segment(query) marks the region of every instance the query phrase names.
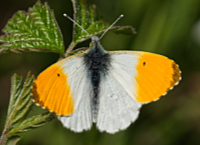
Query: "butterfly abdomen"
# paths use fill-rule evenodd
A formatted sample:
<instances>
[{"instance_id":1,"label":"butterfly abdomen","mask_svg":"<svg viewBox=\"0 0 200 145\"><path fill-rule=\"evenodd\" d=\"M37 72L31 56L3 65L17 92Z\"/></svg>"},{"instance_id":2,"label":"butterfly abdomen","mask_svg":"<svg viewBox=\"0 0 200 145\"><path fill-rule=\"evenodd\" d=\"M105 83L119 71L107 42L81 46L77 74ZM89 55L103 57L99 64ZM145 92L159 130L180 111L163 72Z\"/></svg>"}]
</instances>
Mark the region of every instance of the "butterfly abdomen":
<instances>
[{"instance_id":1,"label":"butterfly abdomen","mask_svg":"<svg viewBox=\"0 0 200 145\"><path fill-rule=\"evenodd\" d=\"M88 70L88 76L91 81L91 83L93 87L92 98L91 97L92 103L92 112L94 123L95 121L97 116L99 100L98 93L99 95L99 86L101 79L102 76L106 75L107 72L109 68L110 60L110 55L104 51L104 50L99 44L99 43L94 41L94 44L92 48L85 54L84 58L85 64Z\"/></svg>"}]
</instances>

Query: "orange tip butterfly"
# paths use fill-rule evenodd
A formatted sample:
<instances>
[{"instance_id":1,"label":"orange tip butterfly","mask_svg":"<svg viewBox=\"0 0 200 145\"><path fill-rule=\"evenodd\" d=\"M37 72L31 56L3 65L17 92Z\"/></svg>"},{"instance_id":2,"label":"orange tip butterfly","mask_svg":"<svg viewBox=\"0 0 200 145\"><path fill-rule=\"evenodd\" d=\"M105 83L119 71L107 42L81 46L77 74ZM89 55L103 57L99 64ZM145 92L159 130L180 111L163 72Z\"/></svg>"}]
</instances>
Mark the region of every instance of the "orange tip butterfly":
<instances>
[{"instance_id":1,"label":"orange tip butterfly","mask_svg":"<svg viewBox=\"0 0 200 145\"><path fill-rule=\"evenodd\" d=\"M137 119L140 107L144 104L157 100L162 96L166 94L168 90L172 89L175 84L176 86L181 78L181 73L177 64L172 60L164 56L152 53L139 51L107 51L100 45L99 40L123 15L121 15L100 37L94 36L91 37L92 40L89 48L85 53L77 54L66 58L50 66L40 74L34 82L32 90L33 99L36 104L43 107L56 114L64 126L75 132L80 132L91 129L93 121L101 132L104 131L112 134L125 129L133 122ZM63 14L81 28L88 34L89 33L65 14Z\"/></svg>"}]
</instances>

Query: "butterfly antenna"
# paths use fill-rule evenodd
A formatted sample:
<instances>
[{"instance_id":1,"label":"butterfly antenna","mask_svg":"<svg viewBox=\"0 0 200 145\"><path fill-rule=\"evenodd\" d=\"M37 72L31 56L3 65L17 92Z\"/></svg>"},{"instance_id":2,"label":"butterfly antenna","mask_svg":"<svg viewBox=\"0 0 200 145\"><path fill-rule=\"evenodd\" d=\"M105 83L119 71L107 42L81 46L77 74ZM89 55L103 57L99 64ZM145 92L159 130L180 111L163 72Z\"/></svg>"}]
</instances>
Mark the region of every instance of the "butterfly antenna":
<instances>
[{"instance_id":1,"label":"butterfly antenna","mask_svg":"<svg viewBox=\"0 0 200 145\"><path fill-rule=\"evenodd\" d=\"M108 30L120 20L124 15L122 13L112 24L108 27L100 37L99 40L106 34Z\"/></svg>"},{"instance_id":2,"label":"butterfly antenna","mask_svg":"<svg viewBox=\"0 0 200 145\"><path fill-rule=\"evenodd\" d=\"M62 15L70 20L79 27L85 32L89 35L90 35L85 29L76 22L70 17L65 13Z\"/></svg>"}]
</instances>

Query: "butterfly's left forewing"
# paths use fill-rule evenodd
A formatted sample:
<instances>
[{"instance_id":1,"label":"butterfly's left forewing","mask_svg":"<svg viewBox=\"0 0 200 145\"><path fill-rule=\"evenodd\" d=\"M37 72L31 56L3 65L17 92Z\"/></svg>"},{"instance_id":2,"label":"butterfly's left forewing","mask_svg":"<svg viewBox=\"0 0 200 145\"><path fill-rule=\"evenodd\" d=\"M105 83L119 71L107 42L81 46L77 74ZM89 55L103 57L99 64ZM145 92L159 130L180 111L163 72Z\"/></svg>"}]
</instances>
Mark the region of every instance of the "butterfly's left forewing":
<instances>
[{"instance_id":1,"label":"butterfly's left forewing","mask_svg":"<svg viewBox=\"0 0 200 145\"><path fill-rule=\"evenodd\" d=\"M114 133L120 130L126 129L130 124L132 122L136 120L138 116L139 112L139 108L141 107L141 103L137 101L134 99L136 91L136 90L132 84L136 81L135 80L134 76L137 72L134 66L137 64L137 60L134 55L122 54L110 54L111 62L107 72L101 76L101 80L99 88L100 88L99 97L99 107L97 119L97 128L101 131L105 131L109 133Z\"/></svg>"},{"instance_id":2,"label":"butterfly's left forewing","mask_svg":"<svg viewBox=\"0 0 200 145\"><path fill-rule=\"evenodd\" d=\"M166 57L152 53L132 51L123 51L119 52L109 52L111 60L108 73L103 74L101 78L100 86L99 99L100 97L99 106L99 110L97 120L97 126L100 131L105 131L110 133L114 133L120 130L126 129L130 124L131 122L135 121L139 113L139 109L143 103L147 103L156 100L163 95L170 89L179 82L180 78L180 71L177 64L176 64L171 60Z\"/></svg>"}]
</instances>

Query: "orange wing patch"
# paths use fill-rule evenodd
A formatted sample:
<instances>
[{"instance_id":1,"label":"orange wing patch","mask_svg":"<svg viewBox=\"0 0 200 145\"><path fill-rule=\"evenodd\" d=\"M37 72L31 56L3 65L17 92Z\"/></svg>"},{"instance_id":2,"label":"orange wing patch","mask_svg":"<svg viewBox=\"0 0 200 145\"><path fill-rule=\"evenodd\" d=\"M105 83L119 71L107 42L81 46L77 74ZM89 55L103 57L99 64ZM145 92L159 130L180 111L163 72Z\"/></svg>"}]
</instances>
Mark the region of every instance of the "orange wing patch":
<instances>
[{"instance_id":1,"label":"orange wing patch","mask_svg":"<svg viewBox=\"0 0 200 145\"><path fill-rule=\"evenodd\" d=\"M39 105L57 114L58 115L69 115L73 113L74 111L73 95L71 91L70 93L70 87L67 81L67 74L64 74L62 68L56 64L54 64L41 73L38 77L34 82L32 90L33 98L34 102Z\"/></svg>"},{"instance_id":2,"label":"orange wing patch","mask_svg":"<svg viewBox=\"0 0 200 145\"><path fill-rule=\"evenodd\" d=\"M136 87L137 97L136 96L137 101L141 102L142 103L148 103L148 102L156 100L163 95L169 90L173 88L174 85L178 84L179 81L181 77L180 71L177 64L172 60L171 60L164 56L151 53L146 53L146 52L141 55L136 68L137 69L136 82L137 82L135 86Z\"/></svg>"}]
</instances>

